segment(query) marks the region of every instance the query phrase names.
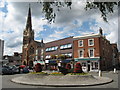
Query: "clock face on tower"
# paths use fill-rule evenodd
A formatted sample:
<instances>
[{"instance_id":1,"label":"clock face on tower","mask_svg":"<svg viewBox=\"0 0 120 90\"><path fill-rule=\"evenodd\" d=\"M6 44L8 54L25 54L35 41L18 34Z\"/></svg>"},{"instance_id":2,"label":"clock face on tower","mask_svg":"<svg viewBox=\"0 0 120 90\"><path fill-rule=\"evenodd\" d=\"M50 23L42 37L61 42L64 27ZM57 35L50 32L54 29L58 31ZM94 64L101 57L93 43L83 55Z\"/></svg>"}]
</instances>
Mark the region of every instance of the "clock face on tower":
<instances>
[{"instance_id":1,"label":"clock face on tower","mask_svg":"<svg viewBox=\"0 0 120 90\"><path fill-rule=\"evenodd\" d=\"M25 35L27 35L27 31L25 29L24 34Z\"/></svg>"}]
</instances>

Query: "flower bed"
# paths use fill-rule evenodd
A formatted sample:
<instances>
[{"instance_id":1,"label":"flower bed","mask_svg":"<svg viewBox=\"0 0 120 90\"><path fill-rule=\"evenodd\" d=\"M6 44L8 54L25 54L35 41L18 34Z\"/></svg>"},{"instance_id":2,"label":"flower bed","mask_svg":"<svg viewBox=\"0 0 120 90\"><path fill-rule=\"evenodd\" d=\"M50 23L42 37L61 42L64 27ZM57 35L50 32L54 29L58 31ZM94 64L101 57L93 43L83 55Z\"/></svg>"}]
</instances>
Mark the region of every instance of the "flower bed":
<instances>
[{"instance_id":1,"label":"flower bed","mask_svg":"<svg viewBox=\"0 0 120 90\"><path fill-rule=\"evenodd\" d=\"M53 72L48 75L65 75L60 72Z\"/></svg>"},{"instance_id":2,"label":"flower bed","mask_svg":"<svg viewBox=\"0 0 120 90\"><path fill-rule=\"evenodd\" d=\"M45 72L31 72L28 74L36 74L47 75L47 73Z\"/></svg>"},{"instance_id":3,"label":"flower bed","mask_svg":"<svg viewBox=\"0 0 120 90\"><path fill-rule=\"evenodd\" d=\"M88 73L69 73L66 75L88 75Z\"/></svg>"}]
</instances>

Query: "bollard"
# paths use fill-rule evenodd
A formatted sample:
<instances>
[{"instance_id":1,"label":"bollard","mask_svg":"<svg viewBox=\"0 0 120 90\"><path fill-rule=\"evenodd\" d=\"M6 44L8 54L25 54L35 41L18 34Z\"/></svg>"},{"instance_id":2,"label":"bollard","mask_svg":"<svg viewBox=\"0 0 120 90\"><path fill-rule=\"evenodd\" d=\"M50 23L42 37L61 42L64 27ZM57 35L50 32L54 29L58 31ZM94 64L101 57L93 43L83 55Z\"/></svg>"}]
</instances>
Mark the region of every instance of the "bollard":
<instances>
[{"instance_id":1,"label":"bollard","mask_svg":"<svg viewBox=\"0 0 120 90\"><path fill-rule=\"evenodd\" d=\"M116 73L116 68L114 68L114 73Z\"/></svg>"},{"instance_id":2,"label":"bollard","mask_svg":"<svg viewBox=\"0 0 120 90\"><path fill-rule=\"evenodd\" d=\"M99 77L102 77L102 73L100 69L99 72Z\"/></svg>"}]
</instances>

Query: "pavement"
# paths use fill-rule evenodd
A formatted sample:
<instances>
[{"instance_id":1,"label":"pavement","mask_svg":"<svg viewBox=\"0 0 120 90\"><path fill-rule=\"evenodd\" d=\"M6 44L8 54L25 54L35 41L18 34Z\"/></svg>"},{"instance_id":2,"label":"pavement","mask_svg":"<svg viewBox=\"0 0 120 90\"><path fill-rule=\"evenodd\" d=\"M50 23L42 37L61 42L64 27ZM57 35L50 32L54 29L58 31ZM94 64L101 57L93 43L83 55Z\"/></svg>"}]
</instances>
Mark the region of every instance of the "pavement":
<instances>
[{"instance_id":1,"label":"pavement","mask_svg":"<svg viewBox=\"0 0 120 90\"><path fill-rule=\"evenodd\" d=\"M70 87L77 86L81 87L80 86L84 87L82 86L88 86L101 85L109 83L113 81L111 78L105 77L101 77L90 75L92 74L86 75L48 75L32 74L27 74L17 77L11 79L12 82L22 84L28 85L39 86L47 86L60 87L64 87L68 86ZM49 71L46 72L50 73Z\"/></svg>"}]
</instances>

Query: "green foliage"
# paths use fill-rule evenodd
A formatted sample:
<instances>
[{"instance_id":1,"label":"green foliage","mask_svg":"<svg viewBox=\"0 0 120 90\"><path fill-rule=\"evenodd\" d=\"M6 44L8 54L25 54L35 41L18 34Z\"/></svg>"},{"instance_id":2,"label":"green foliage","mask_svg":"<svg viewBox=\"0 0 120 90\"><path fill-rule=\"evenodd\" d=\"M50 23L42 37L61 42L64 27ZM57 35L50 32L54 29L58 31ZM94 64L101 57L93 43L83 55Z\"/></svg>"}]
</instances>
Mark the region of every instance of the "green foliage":
<instances>
[{"instance_id":1,"label":"green foliage","mask_svg":"<svg viewBox=\"0 0 120 90\"><path fill-rule=\"evenodd\" d=\"M88 75L88 73L69 73L66 75Z\"/></svg>"},{"instance_id":2,"label":"green foliage","mask_svg":"<svg viewBox=\"0 0 120 90\"><path fill-rule=\"evenodd\" d=\"M66 55L59 55L58 58L62 60L65 60L66 59Z\"/></svg>"},{"instance_id":3,"label":"green foliage","mask_svg":"<svg viewBox=\"0 0 120 90\"><path fill-rule=\"evenodd\" d=\"M49 74L52 75L65 75L60 72L53 72Z\"/></svg>"},{"instance_id":4,"label":"green foliage","mask_svg":"<svg viewBox=\"0 0 120 90\"><path fill-rule=\"evenodd\" d=\"M72 68L67 71L70 73L74 72L74 69Z\"/></svg>"},{"instance_id":5,"label":"green foliage","mask_svg":"<svg viewBox=\"0 0 120 90\"><path fill-rule=\"evenodd\" d=\"M56 8L58 12L59 11L61 10L59 9L65 6L69 7L71 10L72 6L71 8L72 3L73 2L69 0L68 2L67 0L63 2L59 0L60 1L53 0L53 2L43 2L45 1L41 2L39 1L42 5L43 6L42 10L45 15L45 19L47 19L49 23L54 22L55 22L56 12L55 11ZM114 9L112 9L116 6L114 5L117 5L117 2L86 2L85 10L86 9L87 10L94 9L98 9L101 13L101 17L102 17L104 21L109 22L107 20L107 16L109 13L113 13L114 11ZM52 7L55 7L55 10L54 8Z\"/></svg>"},{"instance_id":6,"label":"green foliage","mask_svg":"<svg viewBox=\"0 0 120 90\"><path fill-rule=\"evenodd\" d=\"M55 55L51 55L51 59L56 59L58 57Z\"/></svg>"},{"instance_id":7,"label":"green foliage","mask_svg":"<svg viewBox=\"0 0 120 90\"><path fill-rule=\"evenodd\" d=\"M36 74L47 75L47 73L43 72L31 72L28 74Z\"/></svg>"},{"instance_id":8,"label":"green foliage","mask_svg":"<svg viewBox=\"0 0 120 90\"><path fill-rule=\"evenodd\" d=\"M60 8L65 6L70 7L71 10L71 6L72 2L68 1L70 2L62 2L54 0L52 1L54 2L39 2L41 3L43 7L42 10L45 15L45 19L49 20L48 21L48 23L55 22L55 18L56 16L55 11L53 7L56 7L58 12L59 10L60 12Z\"/></svg>"},{"instance_id":9,"label":"green foliage","mask_svg":"<svg viewBox=\"0 0 120 90\"><path fill-rule=\"evenodd\" d=\"M90 9L98 9L101 13L101 17L102 17L104 21L108 22L107 19L107 14L115 12L114 11L114 6L117 5L117 2L87 2L86 5L85 9L87 10Z\"/></svg>"}]
</instances>

